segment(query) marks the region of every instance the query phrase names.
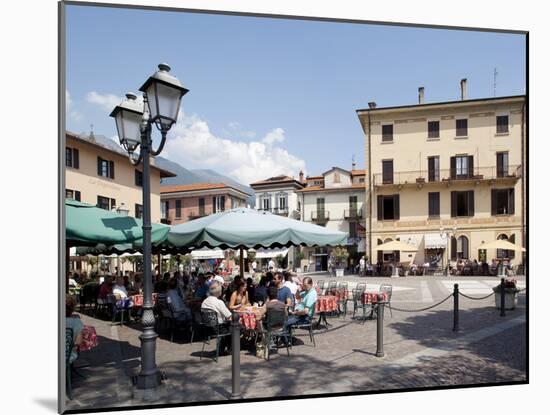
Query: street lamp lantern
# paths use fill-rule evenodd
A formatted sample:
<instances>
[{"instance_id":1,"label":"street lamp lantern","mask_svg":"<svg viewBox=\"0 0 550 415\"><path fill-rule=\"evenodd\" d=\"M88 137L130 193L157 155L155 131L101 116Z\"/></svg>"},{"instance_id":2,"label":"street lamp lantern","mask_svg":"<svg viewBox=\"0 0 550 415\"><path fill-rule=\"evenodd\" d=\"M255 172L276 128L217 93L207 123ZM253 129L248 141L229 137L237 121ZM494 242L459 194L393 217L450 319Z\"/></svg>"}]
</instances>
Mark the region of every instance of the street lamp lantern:
<instances>
[{"instance_id":1,"label":"street lamp lantern","mask_svg":"<svg viewBox=\"0 0 550 415\"><path fill-rule=\"evenodd\" d=\"M126 204L122 203L121 204L116 210L117 213L123 216L128 216L129 212L129 209L124 205Z\"/></svg>"},{"instance_id":2,"label":"street lamp lantern","mask_svg":"<svg viewBox=\"0 0 550 415\"><path fill-rule=\"evenodd\" d=\"M114 108L110 115L110 116L115 118L116 125L120 144L121 144L130 155L136 150L140 143L141 139L141 133L140 128L143 116L143 103L138 101L136 95L132 93L127 93L125 98L121 104Z\"/></svg>"},{"instance_id":3,"label":"street lamp lantern","mask_svg":"<svg viewBox=\"0 0 550 415\"><path fill-rule=\"evenodd\" d=\"M146 94L147 104L150 115L151 122L153 122L161 132L166 133L172 126L176 122L180 106L181 99L188 91L177 78L170 74L170 66L164 63L158 65L159 70L155 73L141 86L140 90Z\"/></svg>"},{"instance_id":4,"label":"street lamp lantern","mask_svg":"<svg viewBox=\"0 0 550 415\"><path fill-rule=\"evenodd\" d=\"M143 93L143 102L138 101L136 95L130 93L126 94L126 99L111 112L110 116L115 118L120 144L128 153L130 162L135 166L141 164L143 179L142 183L143 259L143 303L141 321L143 331L140 336L141 346L141 370L135 380L138 389L153 389L160 385L162 376L156 365L156 340L158 336L155 330L155 317L153 309L152 290L151 198L150 167L150 157L159 155L164 147L167 133L176 121L179 110L181 99L188 91L184 88L179 80L169 73L170 67L165 64L159 64L159 70L144 83L140 89ZM153 122L161 132L161 141L157 149L153 149L152 134L152 126Z\"/></svg>"}]
</instances>

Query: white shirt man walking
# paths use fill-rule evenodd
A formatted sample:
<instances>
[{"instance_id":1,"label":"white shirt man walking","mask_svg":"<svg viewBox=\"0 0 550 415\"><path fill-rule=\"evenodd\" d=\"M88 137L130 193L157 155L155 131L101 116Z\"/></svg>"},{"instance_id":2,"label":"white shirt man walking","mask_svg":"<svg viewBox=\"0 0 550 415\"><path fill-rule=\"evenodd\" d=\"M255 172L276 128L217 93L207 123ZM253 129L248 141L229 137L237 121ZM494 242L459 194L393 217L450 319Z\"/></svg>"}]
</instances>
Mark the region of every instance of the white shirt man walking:
<instances>
[{"instance_id":1,"label":"white shirt man walking","mask_svg":"<svg viewBox=\"0 0 550 415\"><path fill-rule=\"evenodd\" d=\"M359 265L359 269L360 273L359 276L365 276L365 258L364 256L360 258Z\"/></svg>"}]
</instances>

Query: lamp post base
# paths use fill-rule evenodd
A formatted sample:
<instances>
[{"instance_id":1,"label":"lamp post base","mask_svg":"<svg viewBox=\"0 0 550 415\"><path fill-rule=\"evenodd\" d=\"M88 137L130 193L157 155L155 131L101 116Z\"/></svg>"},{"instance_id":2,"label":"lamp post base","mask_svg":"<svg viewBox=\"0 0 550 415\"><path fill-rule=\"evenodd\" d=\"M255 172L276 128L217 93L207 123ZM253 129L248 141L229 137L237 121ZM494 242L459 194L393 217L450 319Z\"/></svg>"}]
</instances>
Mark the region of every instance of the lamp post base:
<instances>
[{"instance_id":1,"label":"lamp post base","mask_svg":"<svg viewBox=\"0 0 550 415\"><path fill-rule=\"evenodd\" d=\"M140 374L136 376L135 380L135 384L137 389L152 389L156 388L161 385L162 381L162 373L157 369L156 371L150 374Z\"/></svg>"}]
</instances>

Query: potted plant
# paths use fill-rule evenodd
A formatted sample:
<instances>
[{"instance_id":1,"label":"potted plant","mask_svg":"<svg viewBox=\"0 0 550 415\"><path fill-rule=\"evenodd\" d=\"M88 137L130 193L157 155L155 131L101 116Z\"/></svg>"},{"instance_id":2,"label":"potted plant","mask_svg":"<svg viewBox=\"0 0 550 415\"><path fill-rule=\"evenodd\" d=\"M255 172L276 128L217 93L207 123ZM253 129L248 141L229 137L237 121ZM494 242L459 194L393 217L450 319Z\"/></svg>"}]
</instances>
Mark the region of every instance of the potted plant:
<instances>
[{"instance_id":1,"label":"potted plant","mask_svg":"<svg viewBox=\"0 0 550 415\"><path fill-rule=\"evenodd\" d=\"M347 260L349 256L349 255L348 251L344 248L340 247L336 247L334 251L333 252L333 256L335 263L336 278L337 277L343 277L344 275L344 270L347 264Z\"/></svg>"},{"instance_id":2,"label":"potted plant","mask_svg":"<svg viewBox=\"0 0 550 415\"><path fill-rule=\"evenodd\" d=\"M504 289L505 303L505 310L512 310L516 308L517 302L517 298L519 290L517 287L517 280L513 279L504 279L504 287L502 283L493 288L495 300L495 304L497 309L501 309L501 293Z\"/></svg>"}]
</instances>

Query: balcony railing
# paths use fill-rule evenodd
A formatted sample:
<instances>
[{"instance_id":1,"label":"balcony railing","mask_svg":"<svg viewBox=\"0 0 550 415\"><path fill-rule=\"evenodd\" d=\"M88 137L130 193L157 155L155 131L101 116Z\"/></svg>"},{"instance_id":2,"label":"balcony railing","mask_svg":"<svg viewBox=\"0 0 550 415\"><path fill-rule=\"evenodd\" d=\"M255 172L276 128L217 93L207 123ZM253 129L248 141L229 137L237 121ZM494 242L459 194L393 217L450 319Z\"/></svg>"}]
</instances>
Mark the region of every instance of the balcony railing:
<instances>
[{"instance_id":1,"label":"balcony railing","mask_svg":"<svg viewBox=\"0 0 550 415\"><path fill-rule=\"evenodd\" d=\"M362 214L362 209L347 209L349 210L344 210L344 218L347 219L362 219L363 215Z\"/></svg>"},{"instance_id":2,"label":"balcony railing","mask_svg":"<svg viewBox=\"0 0 550 415\"><path fill-rule=\"evenodd\" d=\"M288 207L280 207L278 208L274 208L272 209L272 213L279 215L289 216L288 215L289 211Z\"/></svg>"},{"instance_id":3,"label":"balcony railing","mask_svg":"<svg viewBox=\"0 0 550 415\"><path fill-rule=\"evenodd\" d=\"M387 177L383 177L383 173L374 174L374 186L411 185L422 185L432 183L447 183L455 181L469 181L492 180L518 180L521 176L521 165L509 165L507 169L502 169L495 166L487 167L476 167L470 170L452 169L443 169L432 171L425 170L417 171L394 172L393 179Z\"/></svg>"},{"instance_id":4,"label":"balcony railing","mask_svg":"<svg viewBox=\"0 0 550 415\"><path fill-rule=\"evenodd\" d=\"M329 221L329 212L327 211L312 211L311 214L311 219L313 222L324 223L328 221Z\"/></svg>"}]
</instances>

